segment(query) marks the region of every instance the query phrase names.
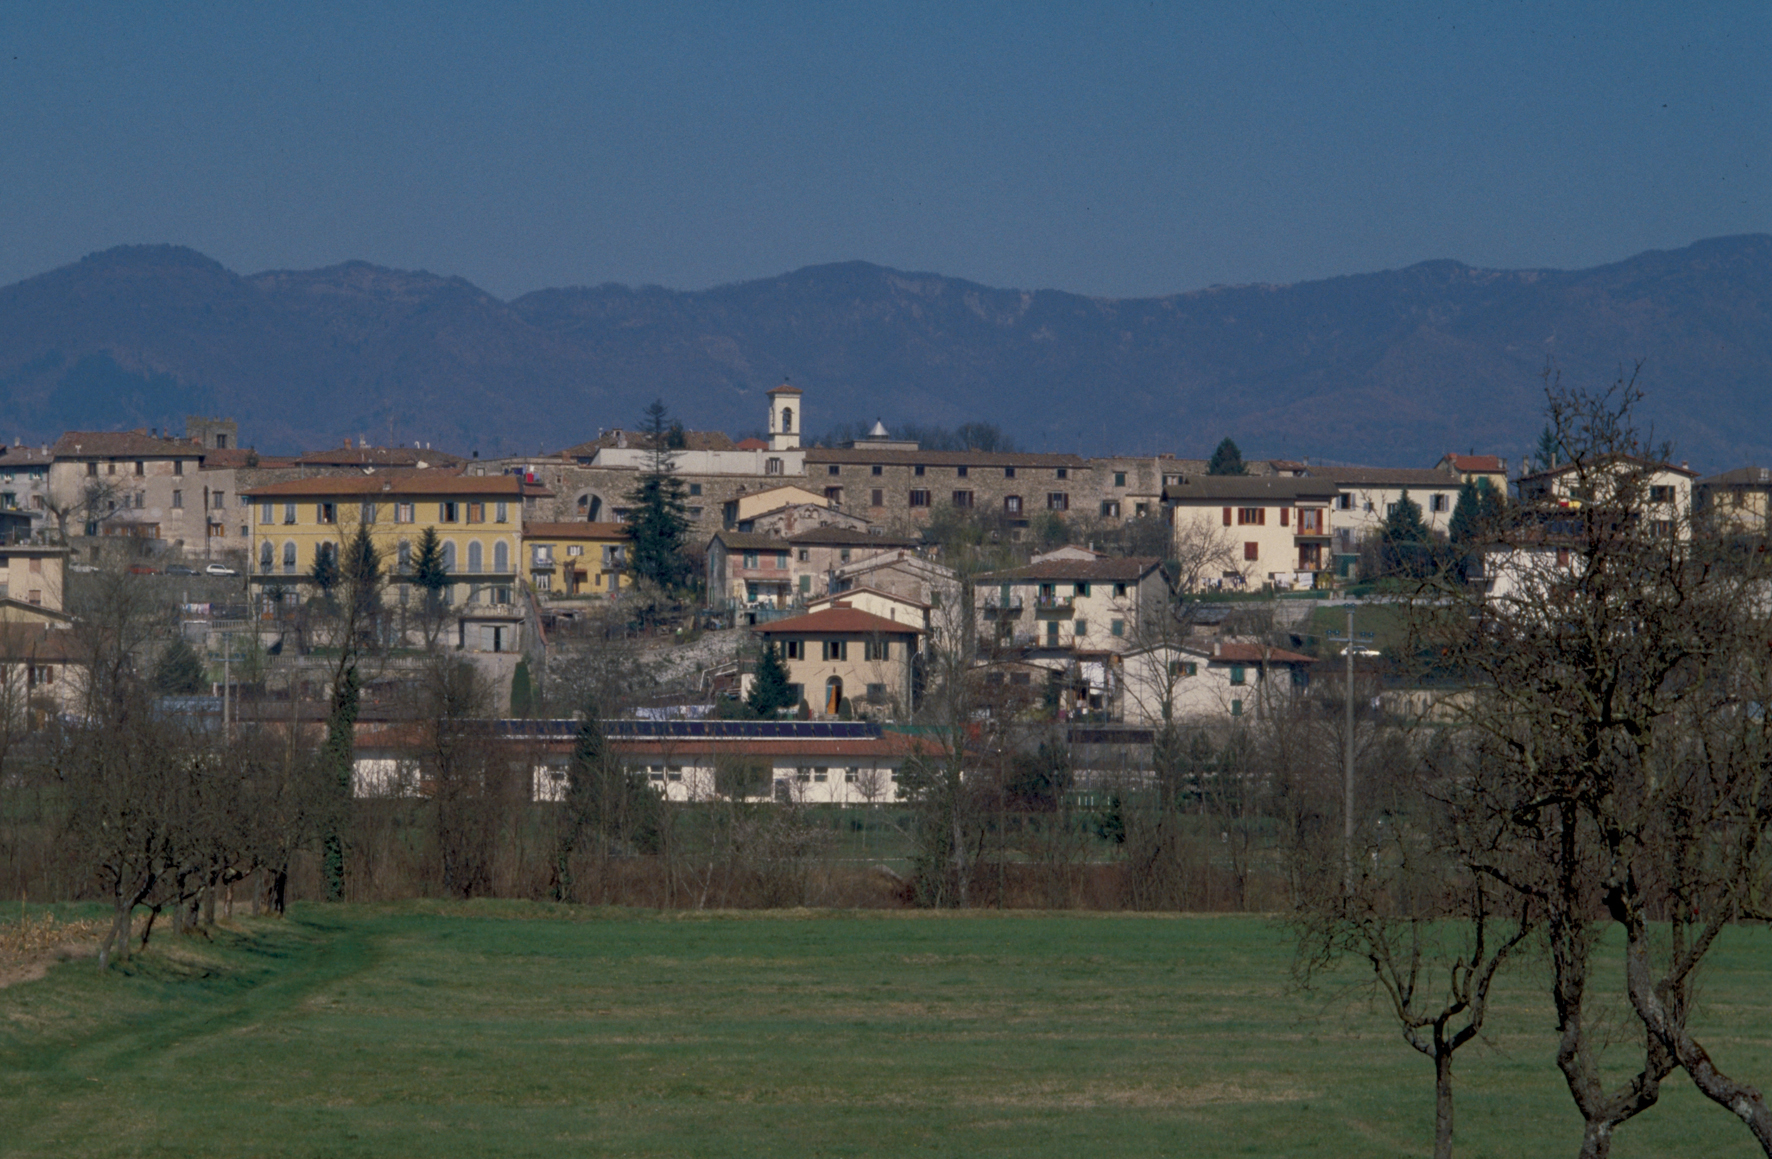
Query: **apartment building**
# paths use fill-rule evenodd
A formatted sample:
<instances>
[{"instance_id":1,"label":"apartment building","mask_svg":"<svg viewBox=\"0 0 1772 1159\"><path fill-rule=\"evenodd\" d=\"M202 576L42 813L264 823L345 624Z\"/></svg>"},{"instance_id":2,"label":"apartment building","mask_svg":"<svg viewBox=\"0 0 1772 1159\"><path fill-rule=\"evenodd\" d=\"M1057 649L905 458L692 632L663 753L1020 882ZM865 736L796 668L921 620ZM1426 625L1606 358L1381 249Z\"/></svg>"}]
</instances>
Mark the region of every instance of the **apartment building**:
<instances>
[{"instance_id":1,"label":"apartment building","mask_svg":"<svg viewBox=\"0 0 1772 1159\"><path fill-rule=\"evenodd\" d=\"M855 608L840 599L817 611L765 624L754 630L766 645L777 648L787 668L791 686L816 715L831 717L841 716L846 700L855 715L881 715L890 719L904 718L914 709L913 673L922 629L914 624L896 621Z\"/></svg>"},{"instance_id":2,"label":"apartment building","mask_svg":"<svg viewBox=\"0 0 1772 1159\"><path fill-rule=\"evenodd\" d=\"M1111 558L1084 551L1040 555L1023 567L978 575L973 588L980 650L997 653L1013 650L1062 666L1078 653L1119 653L1136 646L1149 618L1166 605L1168 590L1158 559L1133 557Z\"/></svg>"},{"instance_id":3,"label":"apartment building","mask_svg":"<svg viewBox=\"0 0 1772 1159\"><path fill-rule=\"evenodd\" d=\"M1462 475L1438 468L1428 469L1359 467L1326 467L1313 465L1306 468L1307 477L1332 482L1338 490L1334 503L1335 521L1334 553L1345 555L1357 554L1361 539L1380 530L1406 494L1421 510L1422 520L1429 529L1444 534L1448 529L1462 483ZM1505 476L1503 472L1501 493L1505 495Z\"/></svg>"},{"instance_id":4,"label":"apartment building","mask_svg":"<svg viewBox=\"0 0 1772 1159\"><path fill-rule=\"evenodd\" d=\"M1520 505L1543 512L1592 506L1628 508L1650 522L1652 527L1665 534L1689 535L1697 473L1688 467L1618 455L1603 461L1566 464L1522 476L1517 482Z\"/></svg>"},{"instance_id":5,"label":"apartment building","mask_svg":"<svg viewBox=\"0 0 1772 1159\"><path fill-rule=\"evenodd\" d=\"M1126 722L1153 725L1173 721L1231 720L1264 716L1286 707L1308 687L1313 657L1249 641L1214 641L1195 644L1167 643L1139 649L1123 658L1119 668L1121 693L1117 715Z\"/></svg>"},{"instance_id":6,"label":"apartment building","mask_svg":"<svg viewBox=\"0 0 1772 1159\"><path fill-rule=\"evenodd\" d=\"M633 582L627 570L630 530L626 525L610 523L547 523L525 523L523 527L523 565L531 589L541 597L608 596Z\"/></svg>"},{"instance_id":7,"label":"apartment building","mask_svg":"<svg viewBox=\"0 0 1772 1159\"><path fill-rule=\"evenodd\" d=\"M166 541L178 549L201 549L208 531L198 472L204 458L204 447L191 440L138 430L125 432L71 431L52 445L47 504L64 535L92 537L126 537Z\"/></svg>"},{"instance_id":8,"label":"apartment building","mask_svg":"<svg viewBox=\"0 0 1772 1159\"><path fill-rule=\"evenodd\" d=\"M53 457L47 445L27 446L17 442L12 447L0 446L0 511L25 512L39 527L48 519L49 477Z\"/></svg>"},{"instance_id":9,"label":"apartment building","mask_svg":"<svg viewBox=\"0 0 1772 1159\"><path fill-rule=\"evenodd\" d=\"M1699 480L1693 486L1694 517L1703 525L1720 534L1764 536L1772 532L1772 468L1747 466Z\"/></svg>"},{"instance_id":10,"label":"apartment building","mask_svg":"<svg viewBox=\"0 0 1772 1159\"><path fill-rule=\"evenodd\" d=\"M1342 515L1335 507L1342 490L1334 480L1277 474L1264 476L1190 475L1164 489L1164 502L1169 509L1174 550L1188 555L1183 568L1200 587L1312 587L1331 570L1332 523Z\"/></svg>"}]
</instances>

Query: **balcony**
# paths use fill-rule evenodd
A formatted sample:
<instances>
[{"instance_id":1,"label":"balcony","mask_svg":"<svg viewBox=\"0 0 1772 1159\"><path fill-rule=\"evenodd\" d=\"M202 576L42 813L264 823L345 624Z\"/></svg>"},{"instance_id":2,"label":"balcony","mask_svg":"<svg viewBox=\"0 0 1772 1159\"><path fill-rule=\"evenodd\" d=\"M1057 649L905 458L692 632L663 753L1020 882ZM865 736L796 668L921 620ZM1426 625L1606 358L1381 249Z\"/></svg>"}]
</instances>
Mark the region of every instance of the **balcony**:
<instances>
[{"instance_id":1,"label":"balcony","mask_svg":"<svg viewBox=\"0 0 1772 1159\"><path fill-rule=\"evenodd\" d=\"M996 597L985 600L980 607L986 619L1019 619L1024 606L1023 596L1015 595L1006 600Z\"/></svg>"},{"instance_id":2,"label":"balcony","mask_svg":"<svg viewBox=\"0 0 1772 1159\"><path fill-rule=\"evenodd\" d=\"M1036 615L1045 615L1068 616L1073 614L1075 597L1067 595L1055 595L1041 594L1036 597L1035 605Z\"/></svg>"}]
</instances>

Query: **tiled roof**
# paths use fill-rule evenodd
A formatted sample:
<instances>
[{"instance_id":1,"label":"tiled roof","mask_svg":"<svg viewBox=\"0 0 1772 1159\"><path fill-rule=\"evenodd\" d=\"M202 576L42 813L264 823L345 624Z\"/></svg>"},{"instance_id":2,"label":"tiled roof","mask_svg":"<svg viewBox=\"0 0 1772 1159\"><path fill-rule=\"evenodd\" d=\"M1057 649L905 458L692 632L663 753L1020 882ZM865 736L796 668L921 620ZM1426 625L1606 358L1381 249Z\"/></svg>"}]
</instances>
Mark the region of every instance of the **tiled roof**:
<instances>
[{"instance_id":1,"label":"tiled roof","mask_svg":"<svg viewBox=\"0 0 1772 1159\"><path fill-rule=\"evenodd\" d=\"M85 662L86 654L75 632L62 628L53 628L40 623L0 623L0 656L10 660L34 659L46 663Z\"/></svg>"},{"instance_id":2,"label":"tiled roof","mask_svg":"<svg viewBox=\"0 0 1772 1159\"><path fill-rule=\"evenodd\" d=\"M516 497L521 493L521 482L516 476L465 476L452 469L434 469L425 471L385 472L369 475L326 476L270 483L248 489L243 493L252 498L282 498L377 495L404 496L471 496Z\"/></svg>"},{"instance_id":3,"label":"tiled roof","mask_svg":"<svg viewBox=\"0 0 1772 1159\"><path fill-rule=\"evenodd\" d=\"M790 535L788 540L795 545L870 546L885 549L920 546L921 540L917 538L909 538L872 533L868 530L833 526L821 526Z\"/></svg>"},{"instance_id":4,"label":"tiled roof","mask_svg":"<svg viewBox=\"0 0 1772 1159\"><path fill-rule=\"evenodd\" d=\"M422 463L431 466L445 466L463 463L467 461L461 456L437 450L403 447L346 447L304 453L296 457L298 464L313 466L356 466L417 467Z\"/></svg>"},{"instance_id":5,"label":"tiled roof","mask_svg":"<svg viewBox=\"0 0 1772 1159\"><path fill-rule=\"evenodd\" d=\"M804 615L770 622L753 629L763 635L811 633L907 633L922 634L922 629L849 607L835 606Z\"/></svg>"},{"instance_id":6,"label":"tiled roof","mask_svg":"<svg viewBox=\"0 0 1772 1159\"><path fill-rule=\"evenodd\" d=\"M1270 663L1296 664L1301 663L1316 663L1315 658L1295 652L1253 643L1228 642L1214 645L1211 651L1211 659L1218 662L1251 664Z\"/></svg>"},{"instance_id":7,"label":"tiled roof","mask_svg":"<svg viewBox=\"0 0 1772 1159\"><path fill-rule=\"evenodd\" d=\"M1685 475L1690 478L1696 478L1698 473L1683 465L1679 466L1665 462L1655 462L1635 456L1620 455L1612 457L1611 461L1627 463L1648 471L1660 470ZM1520 482L1550 478L1567 474L1577 469L1577 463L1566 463L1555 467L1530 473L1521 477ZM1596 469L1602 464L1597 461L1590 461L1587 465L1588 469Z\"/></svg>"},{"instance_id":8,"label":"tiled roof","mask_svg":"<svg viewBox=\"0 0 1772 1159\"><path fill-rule=\"evenodd\" d=\"M70 431L63 434L52 447L52 454L58 459L124 457L147 458L200 458L206 453L201 443L182 438L156 436L141 430L123 432Z\"/></svg>"},{"instance_id":9,"label":"tiled roof","mask_svg":"<svg viewBox=\"0 0 1772 1159\"><path fill-rule=\"evenodd\" d=\"M854 595L869 594L879 598L927 610L932 608L931 604L906 596L862 584L842 591L807 601L807 607L816 607L844 600Z\"/></svg>"},{"instance_id":10,"label":"tiled roof","mask_svg":"<svg viewBox=\"0 0 1772 1159\"><path fill-rule=\"evenodd\" d=\"M805 452L806 463L907 465L989 467L1059 468L1082 469L1089 466L1088 461L1074 454L1041 454L1012 452L903 450L810 448Z\"/></svg>"},{"instance_id":11,"label":"tiled roof","mask_svg":"<svg viewBox=\"0 0 1772 1159\"><path fill-rule=\"evenodd\" d=\"M1394 487L1450 488L1458 486L1458 480L1446 472L1429 468L1335 467L1310 466L1309 477L1329 480L1343 486L1367 485L1381 487Z\"/></svg>"},{"instance_id":12,"label":"tiled roof","mask_svg":"<svg viewBox=\"0 0 1772 1159\"><path fill-rule=\"evenodd\" d=\"M1166 501L1185 502L1291 501L1304 500L1326 501L1336 496L1339 490L1333 480L1304 477L1272 476L1221 476L1198 475L1186 477L1180 484L1172 484L1164 488L1163 497Z\"/></svg>"},{"instance_id":13,"label":"tiled roof","mask_svg":"<svg viewBox=\"0 0 1772 1159\"><path fill-rule=\"evenodd\" d=\"M782 384L765 393L772 395L777 394L804 394L801 389L793 386L785 380Z\"/></svg>"},{"instance_id":14,"label":"tiled roof","mask_svg":"<svg viewBox=\"0 0 1772 1159\"><path fill-rule=\"evenodd\" d=\"M523 532L526 538L593 539L625 539L630 537L631 529L628 525L609 522L526 522L523 526Z\"/></svg>"},{"instance_id":15,"label":"tiled roof","mask_svg":"<svg viewBox=\"0 0 1772 1159\"><path fill-rule=\"evenodd\" d=\"M1457 471L1471 473L1506 473L1506 463L1502 457L1490 455L1462 455L1449 452L1445 457Z\"/></svg>"},{"instance_id":16,"label":"tiled roof","mask_svg":"<svg viewBox=\"0 0 1772 1159\"><path fill-rule=\"evenodd\" d=\"M1744 466L1698 481L1700 487L1772 487L1772 469L1762 467Z\"/></svg>"},{"instance_id":17,"label":"tiled roof","mask_svg":"<svg viewBox=\"0 0 1772 1159\"><path fill-rule=\"evenodd\" d=\"M758 550L787 551L790 545L787 540L766 534L723 530L715 534L714 538L719 540L730 550Z\"/></svg>"},{"instance_id":18,"label":"tiled roof","mask_svg":"<svg viewBox=\"0 0 1772 1159\"><path fill-rule=\"evenodd\" d=\"M1026 581L1136 582L1160 565L1161 561L1153 557L1122 557L1093 559L1050 559L975 577L978 584Z\"/></svg>"},{"instance_id":19,"label":"tiled roof","mask_svg":"<svg viewBox=\"0 0 1772 1159\"><path fill-rule=\"evenodd\" d=\"M53 461L54 455L49 449L39 444L27 446L8 446L0 445L0 463L7 467L41 465L48 465Z\"/></svg>"},{"instance_id":20,"label":"tiled roof","mask_svg":"<svg viewBox=\"0 0 1772 1159\"><path fill-rule=\"evenodd\" d=\"M211 448L204 451L203 469L288 469L303 466L296 457L262 455L250 448Z\"/></svg>"}]
</instances>

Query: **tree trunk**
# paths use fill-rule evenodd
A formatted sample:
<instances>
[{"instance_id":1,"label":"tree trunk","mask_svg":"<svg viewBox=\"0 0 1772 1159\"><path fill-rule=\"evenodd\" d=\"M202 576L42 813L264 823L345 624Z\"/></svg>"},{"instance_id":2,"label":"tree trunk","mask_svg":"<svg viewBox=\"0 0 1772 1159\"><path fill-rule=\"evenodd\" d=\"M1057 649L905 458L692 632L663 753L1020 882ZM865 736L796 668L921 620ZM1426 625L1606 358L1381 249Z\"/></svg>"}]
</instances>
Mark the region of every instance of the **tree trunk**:
<instances>
[{"instance_id":1,"label":"tree trunk","mask_svg":"<svg viewBox=\"0 0 1772 1159\"><path fill-rule=\"evenodd\" d=\"M1446 1044L1440 1043L1434 1060L1435 1066L1435 1159L1451 1159L1453 1152L1454 1113L1453 1100L1452 1069L1453 1055L1451 1050Z\"/></svg>"}]
</instances>

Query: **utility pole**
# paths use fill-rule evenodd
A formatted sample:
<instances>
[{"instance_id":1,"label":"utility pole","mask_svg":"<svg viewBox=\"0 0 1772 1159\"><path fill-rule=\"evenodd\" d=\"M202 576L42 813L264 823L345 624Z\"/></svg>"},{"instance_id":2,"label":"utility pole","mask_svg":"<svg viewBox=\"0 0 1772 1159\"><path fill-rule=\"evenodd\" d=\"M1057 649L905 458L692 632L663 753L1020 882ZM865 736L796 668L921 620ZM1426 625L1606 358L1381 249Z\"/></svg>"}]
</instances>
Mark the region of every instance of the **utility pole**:
<instances>
[{"instance_id":1,"label":"utility pole","mask_svg":"<svg viewBox=\"0 0 1772 1159\"><path fill-rule=\"evenodd\" d=\"M1348 620L1346 645L1344 651L1346 662L1346 723L1344 777L1344 893L1351 897L1353 890L1354 786L1355 735L1354 689L1354 651L1355 647L1354 618L1355 606L1350 603L1346 608Z\"/></svg>"}]
</instances>

